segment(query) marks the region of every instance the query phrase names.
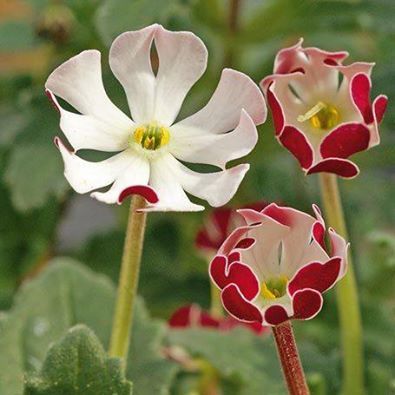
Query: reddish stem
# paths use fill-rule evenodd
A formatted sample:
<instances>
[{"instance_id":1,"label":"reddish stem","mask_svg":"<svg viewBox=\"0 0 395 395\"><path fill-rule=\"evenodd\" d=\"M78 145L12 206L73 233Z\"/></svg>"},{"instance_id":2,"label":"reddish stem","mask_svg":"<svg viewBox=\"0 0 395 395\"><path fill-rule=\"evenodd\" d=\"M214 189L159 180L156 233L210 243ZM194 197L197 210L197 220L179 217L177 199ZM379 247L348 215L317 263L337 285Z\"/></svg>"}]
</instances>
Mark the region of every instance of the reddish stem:
<instances>
[{"instance_id":1,"label":"reddish stem","mask_svg":"<svg viewBox=\"0 0 395 395\"><path fill-rule=\"evenodd\" d=\"M306 381L303 369L296 344L291 323L289 320L272 328L281 365L288 389L290 395L309 395L310 393Z\"/></svg>"}]
</instances>

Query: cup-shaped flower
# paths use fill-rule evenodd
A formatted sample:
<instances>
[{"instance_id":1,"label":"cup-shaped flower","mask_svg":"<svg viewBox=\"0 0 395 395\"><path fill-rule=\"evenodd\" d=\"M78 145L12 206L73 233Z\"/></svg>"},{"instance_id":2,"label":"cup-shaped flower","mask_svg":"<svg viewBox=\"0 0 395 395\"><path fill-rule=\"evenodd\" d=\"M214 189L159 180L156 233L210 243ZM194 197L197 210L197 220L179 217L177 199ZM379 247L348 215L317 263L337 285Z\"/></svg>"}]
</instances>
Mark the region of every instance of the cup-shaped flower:
<instances>
[{"instance_id":1,"label":"cup-shaped flower","mask_svg":"<svg viewBox=\"0 0 395 395\"><path fill-rule=\"evenodd\" d=\"M381 95L370 101L372 63L358 62L348 65L341 64L348 57L348 52L329 52L316 48L303 48L301 39L296 45L282 50L277 54L274 65L274 74L267 77L261 82L261 87L265 93L272 112L276 136L280 143L294 155L306 173L328 172L347 178L355 177L359 172L358 167L348 159L354 153L368 149L378 144L380 140L378 128L387 106L387 96Z\"/></svg>"},{"instance_id":2,"label":"cup-shaped flower","mask_svg":"<svg viewBox=\"0 0 395 395\"><path fill-rule=\"evenodd\" d=\"M237 319L246 322L258 322L264 325L276 325L289 319L311 319L320 312L323 302L322 293L329 289L345 275L346 266L347 242L332 229L326 229L318 207L313 206L315 217L289 207L281 207L273 203L259 212L251 209L238 210L248 224L236 229L223 244L210 264L210 275L213 282L220 288L222 302L226 310ZM329 248L325 245L328 240Z\"/></svg>"},{"instance_id":3,"label":"cup-shaped flower","mask_svg":"<svg viewBox=\"0 0 395 395\"><path fill-rule=\"evenodd\" d=\"M179 329L184 328L209 328L216 329L220 331L229 331L236 327L241 326L245 327L255 333L260 334L268 330L268 326L263 326L257 322L253 322L249 323L240 321L231 316L229 316L218 318L214 317L208 312L204 310L197 304L191 304L180 307L172 314L168 322L170 327Z\"/></svg>"},{"instance_id":4,"label":"cup-shaped flower","mask_svg":"<svg viewBox=\"0 0 395 395\"><path fill-rule=\"evenodd\" d=\"M213 210L207 217L202 227L197 233L195 241L196 248L211 260L226 239L234 229L245 224L244 219L238 214L236 209L229 207L221 207ZM259 201L242 207L245 208L250 208L260 211L268 204L264 201Z\"/></svg>"},{"instance_id":5,"label":"cup-shaped flower","mask_svg":"<svg viewBox=\"0 0 395 395\"><path fill-rule=\"evenodd\" d=\"M100 52L93 50L84 51L61 65L50 75L46 83L46 92L60 113L60 127L72 147L72 152L57 137L55 141L65 162L65 176L73 188L79 193L93 192L90 196L107 203L121 203L125 197L136 193L145 197L149 204L146 210L198 211L204 208L190 201L185 192L207 201L211 206L221 206L231 199L249 167L246 163L226 170L226 162L245 156L252 150L257 141L256 125L264 122L266 115L264 98L256 84L245 74L229 69L223 70L218 86L206 106L196 113L180 121L175 121L181 106L189 90L206 70L207 50L202 41L191 32L171 32L156 24L140 30L123 33L112 43L109 56L111 70L124 88L132 117L127 116L112 103L106 93L102 81ZM74 153L82 148L117 153L110 158L100 162L87 162ZM214 165L223 170L213 173L199 173L188 168L180 161ZM159 61L158 69L155 73L151 62L151 51L154 44ZM62 107L56 97L63 99L80 113L71 112ZM97 190L112 185L106 192Z\"/></svg>"}]
</instances>

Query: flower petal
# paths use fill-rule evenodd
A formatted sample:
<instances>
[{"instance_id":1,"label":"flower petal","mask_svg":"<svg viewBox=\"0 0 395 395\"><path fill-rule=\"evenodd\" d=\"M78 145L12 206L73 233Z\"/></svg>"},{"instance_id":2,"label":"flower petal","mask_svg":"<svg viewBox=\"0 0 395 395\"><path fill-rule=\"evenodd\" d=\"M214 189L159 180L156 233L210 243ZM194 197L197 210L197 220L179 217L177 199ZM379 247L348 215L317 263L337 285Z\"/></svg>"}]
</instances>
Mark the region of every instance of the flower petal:
<instances>
[{"instance_id":1,"label":"flower petal","mask_svg":"<svg viewBox=\"0 0 395 395\"><path fill-rule=\"evenodd\" d=\"M286 126L283 131L279 137L279 139L283 146L289 150L296 158L299 162L302 168L306 169L310 167L313 161L313 150L310 143L302 132L296 128L292 126Z\"/></svg>"},{"instance_id":2,"label":"flower petal","mask_svg":"<svg viewBox=\"0 0 395 395\"><path fill-rule=\"evenodd\" d=\"M112 103L105 92L102 80L100 57L100 52L93 50L87 50L68 60L53 71L47 80L45 86L51 99L61 113L61 128L70 142L76 149L89 148L113 151L125 146L128 135L134 123ZM55 98L55 94L66 101L83 115L76 114L63 110Z\"/></svg>"},{"instance_id":3,"label":"flower petal","mask_svg":"<svg viewBox=\"0 0 395 395\"><path fill-rule=\"evenodd\" d=\"M349 123L345 124L342 124L325 137L320 146L320 151L323 158L337 157L338 158L346 158L357 152L367 149L369 145L370 135L369 129L364 125L360 123Z\"/></svg>"},{"instance_id":4,"label":"flower petal","mask_svg":"<svg viewBox=\"0 0 395 395\"><path fill-rule=\"evenodd\" d=\"M124 191L124 190L133 186L146 186L149 180L150 168L148 160L142 156L131 154L127 167L119 174L111 188L105 192L95 192L91 194L91 197L108 204L116 203L120 204L122 200L120 198ZM143 190L142 194L144 198L145 194Z\"/></svg>"},{"instance_id":5,"label":"flower petal","mask_svg":"<svg viewBox=\"0 0 395 395\"><path fill-rule=\"evenodd\" d=\"M314 318L318 314L322 308L323 303L323 299L321 293L315 290L311 289L303 289L295 292L293 296L293 307L294 313L293 318L307 320Z\"/></svg>"},{"instance_id":6,"label":"flower petal","mask_svg":"<svg viewBox=\"0 0 395 395\"><path fill-rule=\"evenodd\" d=\"M240 113L243 109L248 113L256 125L263 123L266 118L266 105L262 93L253 81L249 77L242 73L231 69L224 69L222 73L220 81L213 95L205 107L193 115L185 119L178 123L178 127L200 128L210 133L225 133L236 128L239 121Z\"/></svg>"},{"instance_id":7,"label":"flower petal","mask_svg":"<svg viewBox=\"0 0 395 395\"><path fill-rule=\"evenodd\" d=\"M154 205L150 205L143 211L199 211L204 210L203 206L192 203L187 196L183 189L182 183L180 179L179 169L177 160L169 154L164 154L159 157L154 159L151 163L151 169L150 184L157 194L159 198L159 202Z\"/></svg>"},{"instance_id":8,"label":"flower petal","mask_svg":"<svg viewBox=\"0 0 395 395\"><path fill-rule=\"evenodd\" d=\"M159 121L168 126L172 124L177 116L186 95L191 88L204 72L207 64L207 50L203 42L197 36L190 32L172 32L163 28L162 26L158 26L155 35L155 43L159 59L159 67L156 79L156 87L154 119Z\"/></svg>"},{"instance_id":9,"label":"flower petal","mask_svg":"<svg viewBox=\"0 0 395 395\"><path fill-rule=\"evenodd\" d=\"M357 106L363 117L365 122L369 124L373 122L373 116L372 107L370 101L370 96L371 84L370 77L363 73L359 73L352 78L351 83L351 91L353 100L356 106Z\"/></svg>"},{"instance_id":10,"label":"flower petal","mask_svg":"<svg viewBox=\"0 0 395 395\"><path fill-rule=\"evenodd\" d=\"M308 170L306 174L312 174L322 172L333 173L345 178L354 178L359 174L359 170L357 166L352 162L350 160L337 158L329 158L323 160L319 162Z\"/></svg>"},{"instance_id":11,"label":"flower petal","mask_svg":"<svg viewBox=\"0 0 395 395\"><path fill-rule=\"evenodd\" d=\"M227 162L240 158L250 153L256 144L258 139L257 131L254 122L245 110L242 109L238 126L231 132L223 134L214 134L199 127L189 127L185 125L175 124L171 129L171 138L169 146L169 151L178 159L189 162L215 165L221 168L225 168Z\"/></svg>"},{"instance_id":12,"label":"flower petal","mask_svg":"<svg viewBox=\"0 0 395 395\"><path fill-rule=\"evenodd\" d=\"M133 129L133 123L130 119L130 124L127 130L119 129L111 124L91 115L83 115L74 113L63 109L54 95L51 91L47 90L46 93L60 114L60 127L69 142L76 151L86 148L91 149L110 152L121 151L127 148L128 144L128 131Z\"/></svg>"},{"instance_id":13,"label":"flower petal","mask_svg":"<svg viewBox=\"0 0 395 395\"><path fill-rule=\"evenodd\" d=\"M153 120L154 111L155 89L156 83L154 74L152 70L150 56L153 39L158 26L155 24L139 30L126 32L117 37L112 44L110 49L109 58L110 67L116 77L122 85L125 91L133 120L137 123L145 123Z\"/></svg>"},{"instance_id":14,"label":"flower petal","mask_svg":"<svg viewBox=\"0 0 395 395\"><path fill-rule=\"evenodd\" d=\"M74 190L79 193L85 193L108 185L114 182L118 175L124 171L128 166L132 157L130 151L127 150L115 155L110 158L100 162L89 162L80 158L68 150L59 138L55 138L55 143L60 151L64 161L65 167L64 175Z\"/></svg>"},{"instance_id":15,"label":"flower petal","mask_svg":"<svg viewBox=\"0 0 395 395\"><path fill-rule=\"evenodd\" d=\"M290 318L288 314L286 309L281 305L272 305L270 306L264 310L264 322L265 322L270 325L278 325L286 321Z\"/></svg>"},{"instance_id":16,"label":"flower petal","mask_svg":"<svg viewBox=\"0 0 395 395\"><path fill-rule=\"evenodd\" d=\"M249 168L249 164L241 164L222 171L211 173L199 173L191 170L173 158L176 163L173 165L178 166L178 174L180 182L185 191L199 198L206 200L212 207L218 207L227 203L234 195Z\"/></svg>"},{"instance_id":17,"label":"flower petal","mask_svg":"<svg viewBox=\"0 0 395 395\"><path fill-rule=\"evenodd\" d=\"M262 315L257 307L246 299L241 293L237 286L233 284L229 284L228 286L224 288L221 294L222 303L229 314L242 321L247 322L262 322Z\"/></svg>"},{"instance_id":18,"label":"flower petal","mask_svg":"<svg viewBox=\"0 0 395 395\"><path fill-rule=\"evenodd\" d=\"M323 293L334 285L338 279L341 271L341 258L335 257L324 263L316 262L308 264L304 267L300 268L288 284L288 290L291 296L297 291L306 288L310 288Z\"/></svg>"}]
</instances>

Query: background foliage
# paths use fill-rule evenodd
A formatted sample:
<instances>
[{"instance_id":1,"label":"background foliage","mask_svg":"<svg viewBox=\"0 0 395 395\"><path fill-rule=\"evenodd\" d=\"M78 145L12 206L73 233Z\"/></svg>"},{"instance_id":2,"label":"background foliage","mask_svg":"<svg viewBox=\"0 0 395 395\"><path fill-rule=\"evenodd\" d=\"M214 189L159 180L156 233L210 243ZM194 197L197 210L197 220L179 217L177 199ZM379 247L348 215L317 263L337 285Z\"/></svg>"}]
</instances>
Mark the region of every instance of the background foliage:
<instances>
[{"instance_id":1,"label":"background foliage","mask_svg":"<svg viewBox=\"0 0 395 395\"><path fill-rule=\"evenodd\" d=\"M164 323L173 310L185 303L196 302L206 307L209 303L207 264L191 247L204 216L200 213L150 215L139 291L146 302L139 305L136 341L126 377L122 377L115 362L107 359L102 348L107 346L114 293L113 281L117 280L126 214L125 207L107 207L71 192L62 175L63 164L51 140L59 133L58 118L43 94L43 86L48 73L64 60L84 49L96 48L107 54L111 42L119 33L158 22L173 30L191 30L203 39L209 50L208 70L193 89L182 110L182 115L191 113L202 106L216 87L222 67L227 66L249 73L257 82L271 71L275 52L304 36L306 45L350 52L350 60L375 61L373 94L386 93L392 102L395 98L395 24L395 1L386 0L141 0L0 0L0 307L4 312L0 322L0 393L18 395L23 393L24 382L21 378L25 372L26 394L69 393L68 381L79 378L58 377L63 368L52 362L65 350L82 350L78 358L91 358L83 353L90 348L99 350L95 361L91 361L108 381L102 384L123 394L131 393L130 379L136 394L194 394L206 369L190 369L164 358L165 350L182 346L193 360L208 360L227 394L258 394L263 387L268 395L282 394L283 389L271 339L257 338L240 328L225 335L202 329L169 331ZM355 180L341 182L361 293L367 359L366 378L370 394L395 393L394 291L395 265L395 133L395 115L390 107L381 129L382 145L356 157L362 175ZM248 159L252 167L231 205L235 206L257 200L278 201L307 211L319 198L315 176L305 178L291 156L275 142L270 119L260 130L260 142ZM303 362L309 374L309 382L315 394L336 393L339 388L339 355L336 311L332 295L328 295L324 311L314 320L296 326ZM122 90L104 62L104 81L110 97L127 112L126 101ZM51 260L58 255L76 258L80 263L65 259ZM57 379L64 387L50 387ZM86 371L87 384L95 385ZM69 328L81 323L92 329L83 327ZM43 328L50 333L40 337ZM81 361L69 360L70 366Z\"/></svg>"}]
</instances>

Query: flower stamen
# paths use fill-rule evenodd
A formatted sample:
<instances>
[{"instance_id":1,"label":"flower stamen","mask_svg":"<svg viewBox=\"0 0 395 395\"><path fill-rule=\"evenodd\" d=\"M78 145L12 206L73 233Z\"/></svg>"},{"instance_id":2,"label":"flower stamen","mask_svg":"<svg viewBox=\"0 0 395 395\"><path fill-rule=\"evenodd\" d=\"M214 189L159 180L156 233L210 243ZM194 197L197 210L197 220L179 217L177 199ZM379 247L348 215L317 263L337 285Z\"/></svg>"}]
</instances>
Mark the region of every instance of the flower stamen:
<instances>
[{"instance_id":1,"label":"flower stamen","mask_svg":"<svg viewBox=\"0 0 395 395\"><path fill-rule=\"evenodd\" d=\"M296 119L300 122L310 121L311 126L317 129L324 130L328 130L334 127L339 123L340 119L340 115L338 109L334 106L320 101L303 115L299 115Z\"/></svg>"},{"instance_id":2,"label":"flower stamen","mask_svg":"<svg viewBox=\"0 0 395 395\"><path fill-rule=\"evenodd\" d=\"M134 131L131 137L130 141L139 144L143 148L147 150L155 150L164 146L168 144L170 139L170 134L168 128L159 125L155 122L152 123L138 126Z\"/></svg>"},{"instance_id":3,"label":"flower stamen","mask_svg":"<svg viewBox=\"0 0 395 395\"><path fill-rule=\"evenodd\" d=\"M288 282L288 278L284 275L280 275L280 276L272 278L266 281L261 283L261 289L260 293L263 298L271 300L279 298L285 295Z\"/></svg>"}]
</instances>

